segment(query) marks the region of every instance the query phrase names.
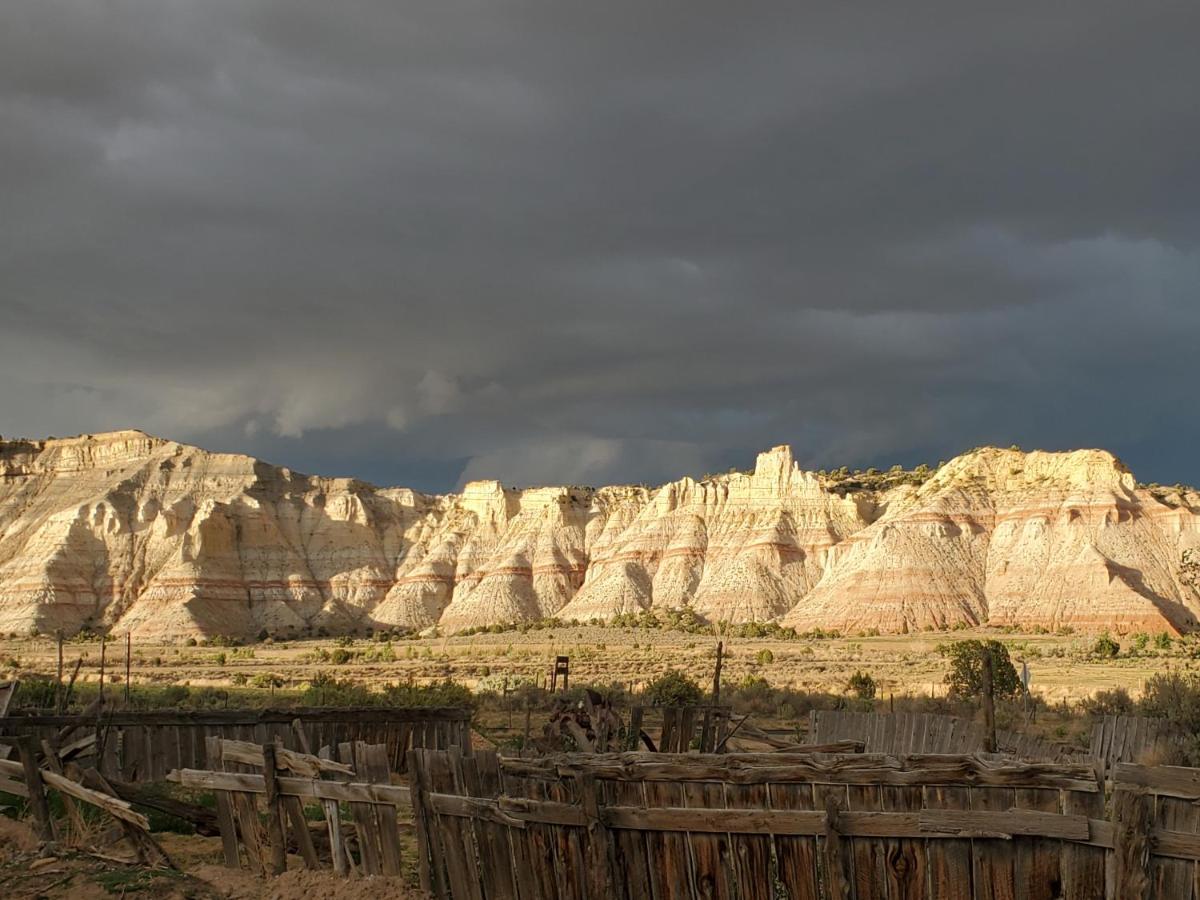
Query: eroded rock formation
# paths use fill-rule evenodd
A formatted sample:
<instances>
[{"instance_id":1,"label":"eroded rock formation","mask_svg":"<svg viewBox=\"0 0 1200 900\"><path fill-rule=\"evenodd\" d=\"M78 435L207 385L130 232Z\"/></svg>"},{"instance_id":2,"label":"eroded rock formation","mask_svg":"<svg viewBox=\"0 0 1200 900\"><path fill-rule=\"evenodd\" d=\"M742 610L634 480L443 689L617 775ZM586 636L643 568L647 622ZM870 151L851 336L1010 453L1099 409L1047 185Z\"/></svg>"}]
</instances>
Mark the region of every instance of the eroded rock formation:
<instances>
[{"instance_id":1,"label":"eroded rock formation","mask_svg":"<svg viewBox=\"0 0 1200 900\"><path fill-rule=\"evenodd\" d=\"M438 496L299 474L243 456L219 454L129 431L50 441L0 441L0 632L110 627L149 637L330 633L369 626L455 629L549 617L586 620L654 608L689 608L711 621L781 621L806 629L909 631L986 622L1032 626L1182 631L1195 628L1200 595L1180 578L1180 557L1200 544L1200 498L1194 492L1142 490L1121 463L1106 452L1033 453L985 448L960 456L920 483L864 488L801 471L785 446L760 454L754 472L675 481L657 489L637 487L508 489L496 482L471 482L461 494Z\"/></svg>"}]
</instances>

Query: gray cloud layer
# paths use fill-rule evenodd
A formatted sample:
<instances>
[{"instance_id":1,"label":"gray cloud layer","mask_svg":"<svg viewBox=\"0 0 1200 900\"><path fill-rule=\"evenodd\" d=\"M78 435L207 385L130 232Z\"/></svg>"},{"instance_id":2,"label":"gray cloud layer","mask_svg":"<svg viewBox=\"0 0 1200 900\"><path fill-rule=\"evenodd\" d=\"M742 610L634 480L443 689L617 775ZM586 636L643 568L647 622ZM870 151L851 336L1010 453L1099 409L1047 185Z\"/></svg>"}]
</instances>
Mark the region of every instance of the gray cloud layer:
<instances>
[{"instance_id":1,"label":"gray cloud layer","mask_svg":"<svg viewBox=\"0 0 1200 900\"><path fill-rule=\"evenodd\" d=\"M0 432L36 436L131 426L312 470L446 489L463 477L500 477L511 482L650 480L750 463L753 450L787 440L809 465L933 460L981 443L1111 447L1147 479L1200 481L1196 403L1200 350L1200 53L1200 9L1193 2L1006 4L990 12L960 2L781 4L489 2L389 3L366 0L9 0L0 7Z\"/></svg>"}]
</instances>

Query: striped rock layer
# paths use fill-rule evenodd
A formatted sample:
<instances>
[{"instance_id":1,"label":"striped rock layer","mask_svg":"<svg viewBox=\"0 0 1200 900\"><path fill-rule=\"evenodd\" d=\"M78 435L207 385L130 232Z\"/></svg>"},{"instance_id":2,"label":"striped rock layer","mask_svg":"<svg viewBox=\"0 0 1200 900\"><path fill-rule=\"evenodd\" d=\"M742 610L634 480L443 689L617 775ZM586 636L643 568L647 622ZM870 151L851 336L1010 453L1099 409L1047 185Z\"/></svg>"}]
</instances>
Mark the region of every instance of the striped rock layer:
<instances>
[{"instance_id":1,"label":"striped rock layer","mask_svg":"<svg viewBox=\"0 0 1200 900\"><path fill-rule=\"evenodd\" d=\"M496 482L470 482L460 494L438 495L298 474L245 456L215 453L129 431L44 441L0 441L0 632L73 631L104 626L159 640L207 636L297 635L396 626L452 630L551 617L586 620L651 609L688 608L710 621L779 621L803 629L898 632L981 624L1179 632L1197 629L1200 594L1182 575L1182 554L1200 547L1200 495L1140 489L1120 461L1102 450L1049 453L984 448L956 458L919 486L845 493L796 465L787 446L760 454L754 471L647 487L509 489Z\"/></svg>"}]
</instances>

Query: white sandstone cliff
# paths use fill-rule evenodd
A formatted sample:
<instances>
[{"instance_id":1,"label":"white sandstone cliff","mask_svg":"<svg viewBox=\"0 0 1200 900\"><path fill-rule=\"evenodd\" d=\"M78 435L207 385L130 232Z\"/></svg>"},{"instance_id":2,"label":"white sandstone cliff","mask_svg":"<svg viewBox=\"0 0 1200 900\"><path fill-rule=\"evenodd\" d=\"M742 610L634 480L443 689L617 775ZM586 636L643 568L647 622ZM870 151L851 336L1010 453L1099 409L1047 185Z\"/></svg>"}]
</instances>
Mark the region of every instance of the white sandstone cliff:
<instances>
[{"instance_id":1,"label":"white sandstone cliff","mask_svg":"<svg viewBox=\"0 0 1200 900\"><path fill-rule=\"evenodd\" d=\"M150 637L330 633L369 626L453 629L550 617L587 620L653 608L688 608L713 621L781 620L802 629L908 631L980 623L1178 631L1195 627L1200 595L1178 578L1181 553L1200 546L1200 499L1195 493L1155 494L1139 488L1120 462L1105 452L1033 453L984 449L958 457L920 485L848 492L798 468L786 446L760 454L754 472L644 487L507 489L496 482L471 482L461 494L438 496L298 474L244 456L218 454L130 431L59 440L0 442L0 632L110 626Z\"/></svg>"}]
</instances>

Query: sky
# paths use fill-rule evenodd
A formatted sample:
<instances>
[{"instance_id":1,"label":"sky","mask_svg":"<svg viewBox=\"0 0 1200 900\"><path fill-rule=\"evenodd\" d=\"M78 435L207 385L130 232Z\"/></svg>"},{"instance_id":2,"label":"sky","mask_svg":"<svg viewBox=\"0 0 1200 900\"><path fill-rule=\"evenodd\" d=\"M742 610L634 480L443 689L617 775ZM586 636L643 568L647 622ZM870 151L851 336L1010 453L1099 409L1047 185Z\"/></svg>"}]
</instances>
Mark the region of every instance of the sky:
<instances>
[{"instance_id":1,"label":"sky","mask_svg":"<svg viewBox=\"0 0 1200 900\"><path fill-rule=\"evenodd\" d=\"M1112 449L1145 481L1200 483L1200 6L1192 1L762 3L466 0L6 0L0 7L0 434L35 438L134 428L212 449L247 453L303 471L443 492L478 477L514 484L648 482L752 466L755 452L788 442L805 468L932 463L979 445Z\"/></svg>"}]
</instances>

